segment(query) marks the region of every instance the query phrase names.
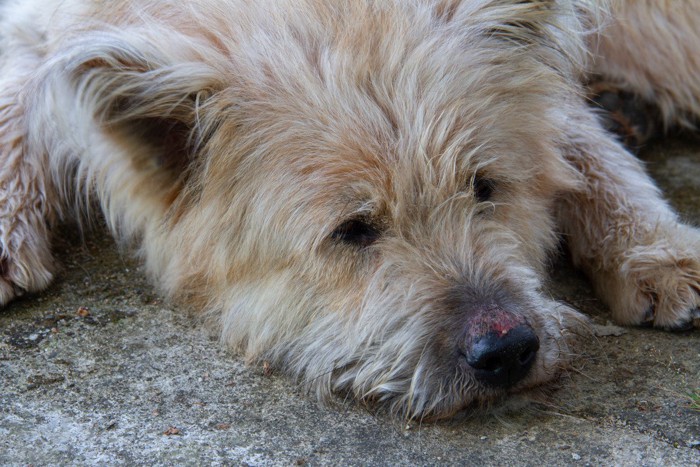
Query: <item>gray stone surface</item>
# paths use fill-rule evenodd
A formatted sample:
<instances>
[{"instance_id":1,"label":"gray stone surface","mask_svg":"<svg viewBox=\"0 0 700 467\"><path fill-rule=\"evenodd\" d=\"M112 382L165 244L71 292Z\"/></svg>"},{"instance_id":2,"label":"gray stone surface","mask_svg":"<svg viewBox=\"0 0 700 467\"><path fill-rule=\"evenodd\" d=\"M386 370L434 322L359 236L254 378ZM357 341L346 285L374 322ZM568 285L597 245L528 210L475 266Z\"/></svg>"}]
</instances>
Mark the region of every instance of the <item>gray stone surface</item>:
<instances>
[{"instance_id":1,"label":"gray stone surface","mask_svg":"<svg viewBox=\"0 0 700 467\"><path fill-rule=\"evenodd\" d=\"M539 402L516 401L487 414L472 414L445 424L406 425L339 399L334 407L322 407L299 391L293 382L276 373L249 366L221 346L186 312L163 303L144 279L137 263L125 258L100 229L83 241L74 228L64 227L55 248L65 268L48 292L22 299L0 312L0 465L94 464L375 465L397 464L526 465L700 465L700 409L689 394L700 392L700 331L676 334L647 330L605 327L609 314L593 296L585 280L563 260L555 263L552 294L592 315L599 336L587 339L576 358L576 365L557 391L539 396ZM700 225L700 139L677 139L658 142L640 156L686 218Z\"/></svg>"}]
</instances>

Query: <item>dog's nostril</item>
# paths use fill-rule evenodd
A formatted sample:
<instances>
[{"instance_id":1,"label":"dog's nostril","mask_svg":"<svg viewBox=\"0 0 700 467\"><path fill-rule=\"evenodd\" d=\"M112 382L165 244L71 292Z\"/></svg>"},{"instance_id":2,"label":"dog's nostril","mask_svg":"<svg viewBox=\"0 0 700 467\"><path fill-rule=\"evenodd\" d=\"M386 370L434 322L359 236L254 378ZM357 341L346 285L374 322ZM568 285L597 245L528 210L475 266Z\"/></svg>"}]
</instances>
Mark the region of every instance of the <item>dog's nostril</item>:
<instances>
[{"instance_id":1,"label":"dog's nostril","mask_svg":"<svg viewBox=\"0 0 700 467\"><path fill-rule=\"evenodd\" d=\"M524 323L513 328L505 334L500 334L494 331L489 332L476 338L466 353L466 361L474 370L476 378L481 382L488 385L500 387L510 387L524 378L534 362L539 348L539 340L531 327Z\"/></svg>"},{"instance_id":2,"label":"dog's nostril","mask_svg":"<svg viewBox=\"0 0 700 467\"><path fill-rule=\"evenodd\" d=\"M533 362L536 355L536 350L534 350L530 349L525 351L519 356L518 361L520 365L528 365L532 363Z\"/></svg>"}]
</instances>

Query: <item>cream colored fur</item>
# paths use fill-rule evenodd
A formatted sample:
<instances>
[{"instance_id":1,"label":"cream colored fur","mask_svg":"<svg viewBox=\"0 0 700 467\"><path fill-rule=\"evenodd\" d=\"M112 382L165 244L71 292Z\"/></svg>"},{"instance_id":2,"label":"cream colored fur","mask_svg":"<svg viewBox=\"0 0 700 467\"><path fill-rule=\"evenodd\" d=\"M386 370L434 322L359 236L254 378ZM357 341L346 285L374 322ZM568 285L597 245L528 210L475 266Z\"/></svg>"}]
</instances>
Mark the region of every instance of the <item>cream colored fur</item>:
<instances>
[{"instance_id":1,"label":"cream colored fur","mask_svg":"<svg viewBox=\"0 0 700 467\"><path fill-rule=\"evenodd\" d=\"M476 0L336 1L306 0L112 0L15 0L2 5L0 29L0 304L47 286L54 272L49 232L58 219L88 208L96 198L115 236L136 245L154 281L167 296L201 311L229 343L252 361L267 360L298 379L323 400L338 391L411 417L446 417L474 403L483 403L554 380L568 364L572 341L585 319L565 304L551 300L542 289L542 277L559 232L566 234L575 262L586 271L618 322L672 328L699 324L700 236L696 229L680 223L638 161L604 130L585 101L583 84L594 75L659 103L666 123L690 126L700 113L700 40L694 23L700 16L696 2L621 2ZM513 310L535 329L541 346L534 367L525 379L508 392L483 386L454 357L455 333L469 311L495 305ZM363 248L337 241L338 225L360 218L379 233Z\"/></svg>"}]
</instances>

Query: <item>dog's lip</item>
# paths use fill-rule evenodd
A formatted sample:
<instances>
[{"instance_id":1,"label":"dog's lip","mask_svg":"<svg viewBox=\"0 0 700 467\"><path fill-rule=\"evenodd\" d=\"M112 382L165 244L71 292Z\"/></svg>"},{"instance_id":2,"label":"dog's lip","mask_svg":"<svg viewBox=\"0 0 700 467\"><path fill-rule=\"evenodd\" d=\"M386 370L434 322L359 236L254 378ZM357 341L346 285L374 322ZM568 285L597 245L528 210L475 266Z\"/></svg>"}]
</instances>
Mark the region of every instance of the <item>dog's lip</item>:
<instances>
[{"instance_id":1,"label":"dog's lip","mask_svg":"<svg viewBox=\"0 0 700 467\"><path fill-rule=\"evenodd\" d=\"M475 411L487 414L504 407L509 407L512 402L519 404L526 404L537 403L542 394L542 390L553 390L557 388L556 381L559 379L555 379L539 383L521 383L508 389L501 389L488 387L480 388L478 395L466 398L460 403L456 404L450 408L446 408L443 412L422 418L423 421L429 421L446 420L459 421L462 414L466 417L470 417L474 415Z\"/></svg>"}]
</instances>

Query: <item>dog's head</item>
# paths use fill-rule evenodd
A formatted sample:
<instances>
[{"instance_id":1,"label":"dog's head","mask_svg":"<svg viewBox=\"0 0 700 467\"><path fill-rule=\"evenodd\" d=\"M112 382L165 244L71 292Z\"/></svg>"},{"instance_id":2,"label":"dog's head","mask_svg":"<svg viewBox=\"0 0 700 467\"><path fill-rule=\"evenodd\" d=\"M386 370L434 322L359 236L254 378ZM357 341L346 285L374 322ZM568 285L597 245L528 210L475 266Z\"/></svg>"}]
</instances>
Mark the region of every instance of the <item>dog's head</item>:
<instances>
[{"instance_id":1,"label":"dog's head","mask_svg":"<svg viewBox=\"0 0 700 467\"><path fill-rule=\"evenodd\" d=\"M340 390L410 416L447 416L474 402L487 401L549 381L562 370L576 313L541 294L540 278L547 252L555 245L552 211L557 192L573 188L577 179L562 155L562 115L572 96L576 53L580 53L574 13L551 2L492 1L394 2L258 2L236 7L210 0L185 13L154 12L153 17L107 32L83 31L68 61L84 107L97 117L102 153L83 157L81 171L92 177L115 229L140 235L148 267L167 292L208 311L227 341L253 359L268 359L324 397Z\"/></svg>"}]
</instances>

